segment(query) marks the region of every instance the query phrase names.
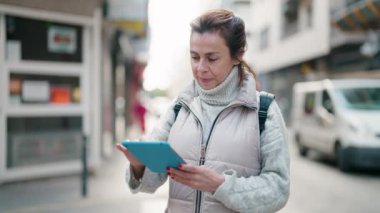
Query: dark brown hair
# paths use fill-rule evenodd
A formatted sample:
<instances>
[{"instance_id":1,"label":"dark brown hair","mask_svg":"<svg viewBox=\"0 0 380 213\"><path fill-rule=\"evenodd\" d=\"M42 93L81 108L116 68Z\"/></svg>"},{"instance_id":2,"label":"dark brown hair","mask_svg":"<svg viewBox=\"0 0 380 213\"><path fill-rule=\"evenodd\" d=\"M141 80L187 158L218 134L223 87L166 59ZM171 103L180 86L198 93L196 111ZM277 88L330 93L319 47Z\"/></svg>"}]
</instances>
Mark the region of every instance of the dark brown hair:
<instances>
[{"instance_id":1,"label":"dark brown hair","mask_svg":"<svg viewBox=\"0 0 380 213\"><path fill-rule=\"evenodd\" d=\"M237 59L239 54L245 52L247 45L245 27L244 21L240 18L234 15L231 11L224 9L213 9L206 12L191 22L191 33L196 32L201 34L207 32L218 32L225 41L230 53L230 57ZM240 80L243 80L244 69L253 74L256 79L256 74L243 59L238 65L239 71Z\"/></svg>"}]
</instances>

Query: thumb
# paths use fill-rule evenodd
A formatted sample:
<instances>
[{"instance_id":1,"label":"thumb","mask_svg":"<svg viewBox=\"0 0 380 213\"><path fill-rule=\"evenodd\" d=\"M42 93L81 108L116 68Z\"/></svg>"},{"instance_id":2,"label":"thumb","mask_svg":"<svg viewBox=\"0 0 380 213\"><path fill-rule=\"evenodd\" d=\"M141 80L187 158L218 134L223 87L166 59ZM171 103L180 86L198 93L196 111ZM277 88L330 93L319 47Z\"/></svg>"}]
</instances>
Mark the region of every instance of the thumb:
<instances>
[{"instance_id":1,"label":"thumb","mask_svg":"<svg viewBox=\"0 0 380 213\"><path fill-rule=\"evenodd\" d=\"M117 149L124 153L128 152L128 151L124 146L119 143L116 144Z\"/></svg>"}]
</instances>

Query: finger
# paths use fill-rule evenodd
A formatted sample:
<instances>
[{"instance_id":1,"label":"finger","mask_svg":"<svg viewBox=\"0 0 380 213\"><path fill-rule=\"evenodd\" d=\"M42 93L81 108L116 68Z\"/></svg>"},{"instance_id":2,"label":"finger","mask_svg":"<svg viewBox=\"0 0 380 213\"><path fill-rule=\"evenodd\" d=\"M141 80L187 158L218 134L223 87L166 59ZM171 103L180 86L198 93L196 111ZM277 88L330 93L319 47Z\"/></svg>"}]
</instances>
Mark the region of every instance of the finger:
<instances>
[{"instance_id":1,"label":"finger","mask_svg":"<svg viewBox=\"0 0 380 213\"><path fill-rule=\"evenodd\" d=\"M173 176L171 176L172 180L182 184L190 187L194 189L200 189L200 182L195 179L194 179L190 177Z\"/></svg>"},{"instance_id":2,"label":"finger","mask_svg":"<svg viewBox=\"0 0 380 213\"><path fill-rule=\"evenodd\" d=\"M192 187L191 182L191 177L187 176L178 175L178 173L174 174L175 173L170 173L170 177L175 181L183 184Z\"/></svg>"},{"instance_id":3,"label":"finger","mask_svg":"<svg viewBox=\"0 0 380 213\"><path fill-rule=\"evenodd\" d=\"M183 171L176 169L171 168L169 171L169 173L170 173L172 177L178 177L176 178L180 177L185 179L189 179L192 178L192 174L188 172L184 171Z\"/></svg>"},{"instance_id":4,"label":"finger","mask_svg":"<svg viewBox=\"0 0 380 213\"><path fill-rule=\"evenodd\" d=\"M197 173L192 173L184 171L173 169L171 169L172 173L170 175L172 179L183 184L188 186L192 188L198 189L198 188L200 184L203 180L200 178L202 178L201 174Z\"/></svg>"},{"instance_id":5,"label":"finger","mask_svg":"<svg viewBox=\"0 0 380 213\"><path fill-rule=\"evenodd\" d=\"M117 149L120 151L128 158L132 155L131 154L128 149L123 146L120 144L116 144Z\"/></svg>"},{"instance_id":6,"label":"finger","mask_svg":"<svg viewBox=\"0 0 380 213\"><path fill-rule=\"evenodd\" d=\"M125 152L127 149L119 143L116 144L117 149L118 149L123 152Z\"/></svg>"},{"instance_id":7,"label":"finger","mask_svg":"<svg viewBox=\"0 0 380 213\"><path fill-rule=\"evenodd\" d=\"M136 163L140 165L143 165L129 150L120 144L116 144L116 146L126 157L131 163Z\"/></svg>"},{"instance_id":8,"label":"finger","mask_svg":"<svg viewBox=\"0 0 380 213\"><path fill-rule=\"evenodd\" d=\"M202 172L201 167L188 164L181 164L178 166L179 170L184 171L191 173L198 173Z\"/></svg>"}]
</instances>

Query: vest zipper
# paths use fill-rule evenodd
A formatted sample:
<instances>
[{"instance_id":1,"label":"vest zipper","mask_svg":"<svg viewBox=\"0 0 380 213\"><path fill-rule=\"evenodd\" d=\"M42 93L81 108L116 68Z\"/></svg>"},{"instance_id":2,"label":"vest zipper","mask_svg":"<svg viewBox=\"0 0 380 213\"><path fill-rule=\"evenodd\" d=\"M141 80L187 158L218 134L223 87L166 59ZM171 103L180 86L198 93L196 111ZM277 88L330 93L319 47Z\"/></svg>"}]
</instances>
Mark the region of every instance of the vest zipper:
<instances>
[{"instance_id":1,"label":"vest zipper","mask_svg":"<svg viewBox=\"0 0 380 213\"><path fill-rule=\"evenodd\" d=\"M197 190L196 191L196 196L195 211L196 213L200 213L200 208L201 198L202 196L201 191ZM199 166L203 165L205 161L205 157L206 147L203 143L203 134L201 134L202 136L201 153L201 158L199 164L198 164ZM202 130L203 130L202 124L199 119L196 115L190 108L187 104L181 101L180 102L184 108L185 107L190 113L192 113L194 117L201 126Z\"/></svg>"},{"instance_id":2,"label":"vest zipper","mask_svg":"<svg viewBox=\"0 0 380 213\"><path fill-rule=\"evenodd\" d=\"M203 143L203 139L202 137L201 151L201 155L198 166L199 165L200 166L204 165L205 161L205 157L209 140L210 140L211 136L213 130L217 120L222 113L224 111L228 109L236 106L240 106L240 104L234 104L227 107L220 112L218 114L214 120L214 121L211 127L210 132L207 139L206 143L207 144ZM200 213L201 207L202 195L203 195L202 191L198 190L196 190L196 198L195 209L195 213ZM195 114L190 108L188 105L183 102L181 102L183 105L185 107L192 113L201 126L202 128L202 125L199 119ZM258 108L254 107L252 109L256 110Z\"/></svg>"},{"instance_id":3,"label":"vest zipper","mask_svg":"<svg viewBox=\"0 0 380 213\"><path fill-rule=\"evenodd\" d=\"M195 209L195 213L200 213L201 202L202 196L202 192L200 190L196 190L196 198ZM199 163L199 167L200 166L204 165L205 161L205 157L207 145L203 143L202 142L201 149L201 155Z\"/></svg>"},{"instance_id":4,"label":"vest zipper","mask_svg":"<svg viewBox=\"0 0 380 213\"><path fill-rule=\"evenodd\" d=\"M225 108L221 111L218 114L214 120L210 130L207 140L205 145L202 141L201 150L201 156L199 162L199 166L201 166L205 164L205 157L210 138L216 123L216 122L220 116L224 111L233 107L240 106L240 104L234 104ZM200 213L201 207L201 202L203 193L199 190L197 190L196 193L196 204L195 213ZM255 109L254 107L253 109Z\"/></svg>"}]
</instances>

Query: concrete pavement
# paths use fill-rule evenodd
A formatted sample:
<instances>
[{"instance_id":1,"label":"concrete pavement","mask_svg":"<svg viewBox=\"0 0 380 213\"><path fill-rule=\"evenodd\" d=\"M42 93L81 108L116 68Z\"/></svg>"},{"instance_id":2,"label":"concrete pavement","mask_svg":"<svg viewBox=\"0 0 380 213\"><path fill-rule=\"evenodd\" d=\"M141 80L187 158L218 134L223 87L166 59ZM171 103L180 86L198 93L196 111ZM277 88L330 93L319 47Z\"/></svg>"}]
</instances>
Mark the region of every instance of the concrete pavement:
<instances>
[{"instance_id":1,"label":"concrete pavement","mask_svg":"<svg viewBox=\"0 0 380 213\"><path fill-rule=\"evenodd\" d=\"M162 187L153 195L141 193L134 195L128 189L124 180L124 175L127 164L125 157L120 153L115 151L113 157L103 162L96 175L91 175L89 178L88 198L82 198L80 188L80 176L76 175L54 178L36 180L24 182L5 184L0 186L0 212L14 213L18 212L22 213L43 212L55 213L74 212L125 212L134 213L163 212L167 203L168 188L167 184Z\"/></svg>"},{"instance_id":2,"label":"concrete pavement","mask_svg":"<svg viewBox=\"0 0 380 213\"><path fill-rule=\"evenodd\" d=\"M79 212L84 213L122 212L135 213L155 213L164 212L166 206L168 195L168 183L161 187L153 194L148 194L142 193L136 194L132 194L129 190L125 182L125 171L128 165L128 160L114 147L112 157L103 160L96 174L89 176L88 191L88 196L82 199L81 192L81 180L80 174L20 182L12 183L7 183L0 186L0 212L3 213L64 213L68 212L73 213ZM136 125L125 127L124 117L116 118L116 125L118 141L125 138L132 139L136 139L141 137L141 133ZM151 131L158 118L149 114L147 117L146 127L147 131Z\"/></svg>"}]
</instances>

